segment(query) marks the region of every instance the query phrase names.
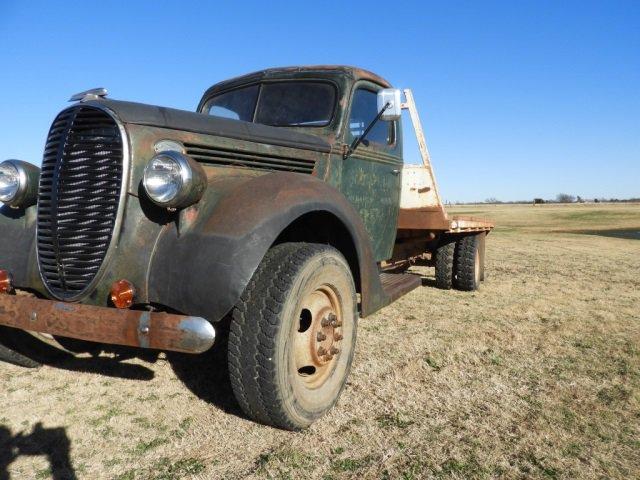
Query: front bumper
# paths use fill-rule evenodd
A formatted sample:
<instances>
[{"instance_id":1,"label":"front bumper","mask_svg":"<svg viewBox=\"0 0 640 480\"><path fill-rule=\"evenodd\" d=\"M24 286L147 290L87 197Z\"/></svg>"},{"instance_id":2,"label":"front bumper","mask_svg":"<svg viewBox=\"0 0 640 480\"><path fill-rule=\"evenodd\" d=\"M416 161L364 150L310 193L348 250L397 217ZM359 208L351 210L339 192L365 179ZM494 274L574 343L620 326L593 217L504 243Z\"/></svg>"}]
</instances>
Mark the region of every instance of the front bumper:
<instances>
[{"instance_id":1,"label":"front bumper","mask_svg":"<svg viewBox=\"0 0 640 480\"><path fill-rule=\"evenodd\" d=\"M201 353L211 348L215 339L215 331L211 323L203 318L157 312L139 311L60 302L18 295L0 294L0 325L36 332L102 343L190 353Z\"/></svg>"}]
</instances>

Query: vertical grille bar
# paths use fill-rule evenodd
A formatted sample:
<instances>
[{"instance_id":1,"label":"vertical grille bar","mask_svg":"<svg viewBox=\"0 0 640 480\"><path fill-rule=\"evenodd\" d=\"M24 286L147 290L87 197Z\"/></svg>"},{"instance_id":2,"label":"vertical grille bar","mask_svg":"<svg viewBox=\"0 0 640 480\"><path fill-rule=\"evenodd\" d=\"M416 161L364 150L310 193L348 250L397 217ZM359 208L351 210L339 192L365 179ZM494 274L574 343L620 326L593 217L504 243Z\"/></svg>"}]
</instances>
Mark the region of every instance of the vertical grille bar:
<instances>
[{"instance_id":1,"label":"vertical grille bar","mask_svg":"<svg viewBox=\"0 0 640 480\"><path fill-rule=\"evenodd\" d=\"M113 236L117 218L123 175L123 140L116 122L109 114L97 108L79 105L61 112L52 124L45 147L39 190L37 247L40 271L43 281L54 296L66 300L72 299L84 293L92 283L104 261Z\"/></svg>"}]
</instances>

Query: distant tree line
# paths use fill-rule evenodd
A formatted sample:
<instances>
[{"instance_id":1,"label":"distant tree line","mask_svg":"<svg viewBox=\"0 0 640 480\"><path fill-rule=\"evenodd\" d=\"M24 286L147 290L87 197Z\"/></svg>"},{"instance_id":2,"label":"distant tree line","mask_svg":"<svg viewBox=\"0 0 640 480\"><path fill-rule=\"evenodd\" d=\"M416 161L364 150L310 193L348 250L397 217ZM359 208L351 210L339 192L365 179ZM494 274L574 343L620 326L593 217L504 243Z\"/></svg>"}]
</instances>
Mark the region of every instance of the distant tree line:
<instances>
[{"instance_id":1,"label":"distant tree line","mask_svg":"<svg viewBox=\"0 0 640 480\"><path fill-rule=\"evenodd\" d=\"M584 203L588 202L593 203L640 203L640 197L634 197L626 199L610 198L600 197L602 198L585 199L579 195L573 195L564 193L560 193L553 199L535 198L531 200L502 201L495 197L489 197L483 202L463 202L455 201L446 203L450 205L465 205L482 203L489 204L553 204L580 203Z\"/></svg>"}]
</instances>

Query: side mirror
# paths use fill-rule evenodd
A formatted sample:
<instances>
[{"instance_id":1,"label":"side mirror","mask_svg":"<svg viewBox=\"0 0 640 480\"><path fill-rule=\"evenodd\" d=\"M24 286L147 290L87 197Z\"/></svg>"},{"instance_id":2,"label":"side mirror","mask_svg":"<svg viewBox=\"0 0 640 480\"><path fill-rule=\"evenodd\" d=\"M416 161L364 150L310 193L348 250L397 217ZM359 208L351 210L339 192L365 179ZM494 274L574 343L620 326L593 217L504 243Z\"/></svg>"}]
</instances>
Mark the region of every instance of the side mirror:
<instances>
[{"instance_id":1,"label":"side mirror","mask_svg":"<svg viewBox=\"0 0 640 480\"><path fill-rule=\"evenodd\" d=\"M378 91L377 96L377 108L379 113L383 109L386 104L390 104L388 107L379 118L384 121L394 121L401 118L401 94L399 89L388 88Z\"/></svg>"}]
</instances>

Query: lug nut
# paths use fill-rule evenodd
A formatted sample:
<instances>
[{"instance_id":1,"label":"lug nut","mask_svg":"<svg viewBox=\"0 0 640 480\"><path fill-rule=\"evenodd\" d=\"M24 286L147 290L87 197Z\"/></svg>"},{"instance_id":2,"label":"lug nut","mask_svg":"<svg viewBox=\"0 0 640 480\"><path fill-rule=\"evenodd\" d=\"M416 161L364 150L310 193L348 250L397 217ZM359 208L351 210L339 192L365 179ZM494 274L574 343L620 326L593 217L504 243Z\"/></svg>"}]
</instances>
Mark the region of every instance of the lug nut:
<instances>
[{"instance_id":1,"label":"lug nut","mask_svg":"<svg viewBox=\"0 0 640 480\"><path fill-rule=\"evenodd\" d=\"M321 325L322 327L326 327L330 325L331 324L331 320L325 317L321 320Z\"/></svg>"},{"instance_id":2,"label":"lug nut","mask_svg":"<svg viewBox=\"0 0 640 480\"><path fill-rule=\"evenodd\" d=\"M322 356L328 353L324 347L319 347L317 351L318 356Z\"/></svg>"},{"instance_id":3,"label":"lug nut","mask_svg":"<svg viewBox=\"0 0 640 480\"><path fill-rule=\"evenodd\" d=\"M337 355L340 351L339 349L335 347L331 347L330 352L333 355Z\"/></svg>"},{"instance_id":4,"label":"lug nut","mask_svg":"<svg viewBox=\"0 0 640 480\"><path fill-rule=\"evenodd\" d=\"M337 317L334 313L330 313L332 314L329 314L328 319L330 323L330 325L334 327L338 327L342 325L342 322L339 321Z\"/></svg>"},{"instance_id":5,"label":"lug nut","mask_svg":"<svg viewBox=\"0 0 640 480\"><path fill-rule=\"evenodd\" d=\"M320 342L324 341L326 339L326 335L324 333L320 332L318 332L317 335L317 341Z\"/></svg>"},{"instance_id":6,"label":"lug nut","mask_svg":"<svg viewBox=\"0 0 640 480\"><path fill-rule=\"evenodd\" d=\"M334 339L335 341L339 341L343 339L343 335L339 333L337 333L334 335Z\"/></svg>"}]
</instances>

